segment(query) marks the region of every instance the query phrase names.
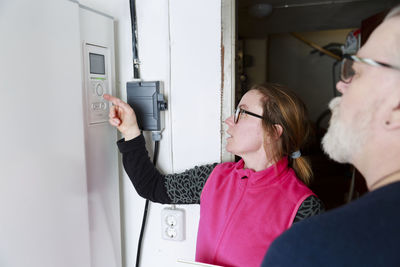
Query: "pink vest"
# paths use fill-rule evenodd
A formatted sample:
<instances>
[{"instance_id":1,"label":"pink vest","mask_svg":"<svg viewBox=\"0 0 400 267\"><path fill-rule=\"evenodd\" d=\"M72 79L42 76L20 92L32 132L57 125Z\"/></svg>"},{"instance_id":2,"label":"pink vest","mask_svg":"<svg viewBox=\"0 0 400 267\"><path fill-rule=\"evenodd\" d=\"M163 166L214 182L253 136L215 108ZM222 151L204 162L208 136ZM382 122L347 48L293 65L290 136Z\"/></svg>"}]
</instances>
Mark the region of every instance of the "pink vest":
<instances>
[{"instance_id":1,"label":"pink vest","mask_svg":"<svg viewBox=\"0 0 400 267\"><path fill-rule=\"evenodd\" d=\"M262 259L271 243L276 237L291 226L300 205L306 198L313 194L311 190L298 179L292 169L287 167L288 159L284 158L264 171L257 172L243 168L244 164L243 159L236 163L232 162L219 164L212 172L203 189L200 200L200 220L197 240L196 261L225 266L260 266Z\"/></svg>"}]
</instances>

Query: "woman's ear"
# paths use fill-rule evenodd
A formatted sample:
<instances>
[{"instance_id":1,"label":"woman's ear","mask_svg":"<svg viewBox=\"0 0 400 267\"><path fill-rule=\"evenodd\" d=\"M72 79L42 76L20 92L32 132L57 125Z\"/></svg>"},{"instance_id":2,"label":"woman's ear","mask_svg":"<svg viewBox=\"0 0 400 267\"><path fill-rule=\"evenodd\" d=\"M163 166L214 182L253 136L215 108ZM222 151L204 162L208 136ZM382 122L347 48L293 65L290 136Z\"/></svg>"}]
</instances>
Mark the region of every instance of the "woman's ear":
<instances>
[{"instance_id":1,"label":"woman's ear","mask_svg":"<svg viewBox=\"0 0 400 267\"><path fill-rule=\"evenodd\" d=\"M274 127L276 131L276 139L279 139L281 136L283 132L283 129L281 125L279 124L274 124Z\"/></svg>"},{"instance_id":2,"label":"woman's ear","mask_svg":"<svg viewBox=\"0 0 400 267\"><path fill-rule=\"evenodd\" d=\"M395 130L400 128L400 101L399 104L394 108L390 111L385 122L385 128L388 130Z\"/></svg>"}]
</instances>

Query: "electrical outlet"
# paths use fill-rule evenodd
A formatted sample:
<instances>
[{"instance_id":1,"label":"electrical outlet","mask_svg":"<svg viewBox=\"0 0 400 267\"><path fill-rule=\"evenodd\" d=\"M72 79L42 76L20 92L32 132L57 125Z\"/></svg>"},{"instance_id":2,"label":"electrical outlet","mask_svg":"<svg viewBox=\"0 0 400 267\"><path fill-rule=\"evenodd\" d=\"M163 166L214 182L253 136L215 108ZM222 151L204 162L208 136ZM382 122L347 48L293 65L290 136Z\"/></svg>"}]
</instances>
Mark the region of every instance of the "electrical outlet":
<instances>
[{"instance_id":1,"label":"electrical outlet","mask_svg":"<svg viewBox=\"0 0 400 267\"><path fill-rule=\"evenodd\" d=\"M185 240L185 212L183 209L169 208L163 208L161 216L162 238L167 240L180 241Z\"/></svg>"}]
</instances>

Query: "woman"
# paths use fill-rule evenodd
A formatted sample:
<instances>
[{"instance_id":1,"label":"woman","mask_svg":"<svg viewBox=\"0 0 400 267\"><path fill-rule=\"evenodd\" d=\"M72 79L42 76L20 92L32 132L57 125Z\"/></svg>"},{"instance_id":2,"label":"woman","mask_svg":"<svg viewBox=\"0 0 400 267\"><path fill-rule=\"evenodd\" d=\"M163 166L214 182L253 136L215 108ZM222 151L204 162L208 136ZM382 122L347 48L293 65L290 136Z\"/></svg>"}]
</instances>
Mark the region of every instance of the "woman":
<instances>
[{"instance_id":1,"label":"woman","mask_svg":"<svg viewBox=\"0 0 400 267\"><path fill-rule=\"evenodd\" d=\"M322 204L307 186L312 175L310 166L300 152L308 137L310 129L305 106L297 96L282 86L273 84L253 86L242 98L234 114L225 120L228 127L227 151L241 157L241 161L199 166L179 174L161 175L148 159L144 139L139 130L134 112L130 106L117 98L107 95L103 97L115 104L110 110L110 123L117 128L126 137L117 143L123 158L124 167L137 191L141 196L155 202L167 204L181 204L200 203L200 218L196 251L196 261L225 266L259 266L270 243L293 223L322 212Z\"/></svg>"}]
</instances>

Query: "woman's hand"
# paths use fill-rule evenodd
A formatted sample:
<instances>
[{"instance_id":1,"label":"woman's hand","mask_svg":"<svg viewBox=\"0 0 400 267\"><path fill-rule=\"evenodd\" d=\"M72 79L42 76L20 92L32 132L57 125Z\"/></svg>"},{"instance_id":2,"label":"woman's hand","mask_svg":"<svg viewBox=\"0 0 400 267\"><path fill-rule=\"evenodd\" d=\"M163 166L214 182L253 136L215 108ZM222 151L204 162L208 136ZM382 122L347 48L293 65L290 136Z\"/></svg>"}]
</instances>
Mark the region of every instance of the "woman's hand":
<instances>
[{"instance_id":1,"label":"woman's hand","mask_svg":"<svg viewBox=\"0 0 400 267\"><path fill-rule=\"evenodd\" d=\"M116 97L112 96L108 94L104 94L103 98L108 101L112 102L113 106L110 106L109 117L109 123L117 128L123 135L126 141L130 140L140 135L140 129L139 129L135 113L133 109L126 103L120 99Z\"/></svg>"}]
</instances>

